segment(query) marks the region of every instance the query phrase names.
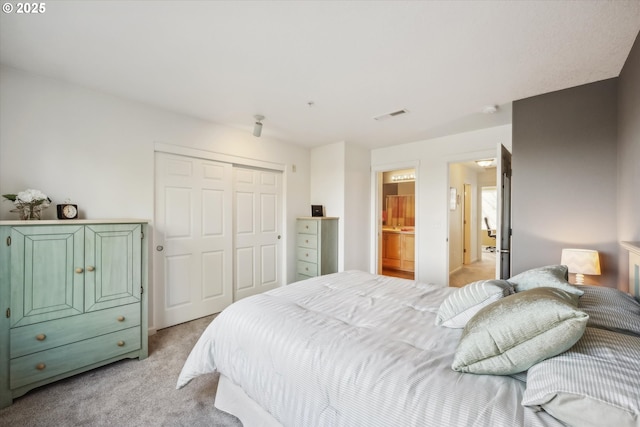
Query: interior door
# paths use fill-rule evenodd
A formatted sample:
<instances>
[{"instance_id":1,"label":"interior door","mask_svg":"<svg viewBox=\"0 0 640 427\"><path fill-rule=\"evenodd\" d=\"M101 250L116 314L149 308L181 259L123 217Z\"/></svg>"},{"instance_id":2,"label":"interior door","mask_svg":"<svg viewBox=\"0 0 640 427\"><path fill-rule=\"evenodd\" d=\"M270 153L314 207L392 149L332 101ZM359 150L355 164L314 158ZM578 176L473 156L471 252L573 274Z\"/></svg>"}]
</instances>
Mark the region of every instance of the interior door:
<instances>
[{"instance_id":1,"label":"interior door","mask_svg":"<svg viewBox=\"0 0 640 427\"><path fill-rule=\"evenodd\" d=\"M282 172L240 167L234 167L234 276L234 301L272 289L282 285L282 275L281 271L282 255L281 227L282 221Z\"/></svg>"},{"instance_id":2,"label":"interior door","mask_svg":"<svg viewBox=\"0 0 640 427\"><path fill-rule=\"evenodd\" d=\"M159 329L219 312L231 303L233 298L232 277L233 268L232 223L232 164L209 160L157 152L155 160L156 167L154 259L154 275L156 327Z\"/></svg>"},{"instance_id":3,"label":"interior door","mask_svg":"<svg viewBox=\"0 0 640 427\"><path fill-rule=\"evenodd\" d=\"M508 279L511 275L511 238L512 234L511 217L511 185L512 169L511 154L503 145L499 144L499 153L497 165L497 177L498 189L497 194L498 210L496 243L497 261L497 273L496 277L502 279Z\"/></svg>"}]
</instances>

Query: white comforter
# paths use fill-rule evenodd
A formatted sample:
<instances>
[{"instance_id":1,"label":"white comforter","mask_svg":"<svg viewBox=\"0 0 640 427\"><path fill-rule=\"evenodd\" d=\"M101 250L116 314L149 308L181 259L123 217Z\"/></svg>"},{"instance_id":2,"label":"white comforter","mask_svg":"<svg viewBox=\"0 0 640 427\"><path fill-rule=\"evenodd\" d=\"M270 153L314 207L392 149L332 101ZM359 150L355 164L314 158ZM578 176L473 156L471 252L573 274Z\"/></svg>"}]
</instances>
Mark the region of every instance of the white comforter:
<instances>
[{"instance_id":1,"label":"white comforter","mask_svg":"<svg viewBox=\"0 0 640 427\"><path fill-rule=\"evenodd\" d=\"M355 271L350 271L310 279L239 301L222 312L205 331L188 357L177 383L178 388L183 387L194 377L217 370L243 389L255 401L286 426L484 426L561 426L558 422L544 412L536 412L520 405L525 384L511 377L465 374L453 371L450 367L461 331L433 325L440 304L452 289Z\"/></svg>"}]
</instances>

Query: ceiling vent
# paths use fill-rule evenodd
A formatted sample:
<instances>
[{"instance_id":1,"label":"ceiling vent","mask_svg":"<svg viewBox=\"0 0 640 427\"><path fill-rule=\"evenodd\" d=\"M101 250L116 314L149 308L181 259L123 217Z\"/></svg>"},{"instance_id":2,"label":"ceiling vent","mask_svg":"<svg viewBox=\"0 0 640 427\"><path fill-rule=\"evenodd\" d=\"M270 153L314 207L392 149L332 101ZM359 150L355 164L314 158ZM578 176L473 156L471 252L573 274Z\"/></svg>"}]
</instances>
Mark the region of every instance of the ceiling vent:
<instances>
[{"instance_id":1,"label":"ceiling vent","mask_svg":"<svg viewBox=\"0 0 640 427\"><path fill-rule=\"evenodd\" d=\"M374 120L381 121L383 121L389 119L406 114L410 111L405 109L401 109L396 111L384 114L374 117Z\"/></svg>"}]
</instances>

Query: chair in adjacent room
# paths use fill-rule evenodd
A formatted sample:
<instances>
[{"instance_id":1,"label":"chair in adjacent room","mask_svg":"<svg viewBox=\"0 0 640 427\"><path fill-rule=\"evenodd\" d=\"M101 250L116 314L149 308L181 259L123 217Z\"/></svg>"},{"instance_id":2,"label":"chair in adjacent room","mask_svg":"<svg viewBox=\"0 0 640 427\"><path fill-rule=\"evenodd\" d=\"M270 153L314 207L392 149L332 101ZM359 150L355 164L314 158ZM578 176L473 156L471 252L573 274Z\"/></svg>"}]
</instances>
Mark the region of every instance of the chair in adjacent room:
<instances>
[{"instance_id":1,"label":"chair in adjacent room","mask_svg":"<svg viewBox=\"0 0 640 427\"><path fill-rule=\"evenodd\" d=\"M492 229L489 224L488 218L484 216L484 220L487 228L488 237L495 240L496 238L496 234ZM495 252L496 248L495 244L492 246L487 246L487 251L491 252Z\"/></svg>"}]
</instances>

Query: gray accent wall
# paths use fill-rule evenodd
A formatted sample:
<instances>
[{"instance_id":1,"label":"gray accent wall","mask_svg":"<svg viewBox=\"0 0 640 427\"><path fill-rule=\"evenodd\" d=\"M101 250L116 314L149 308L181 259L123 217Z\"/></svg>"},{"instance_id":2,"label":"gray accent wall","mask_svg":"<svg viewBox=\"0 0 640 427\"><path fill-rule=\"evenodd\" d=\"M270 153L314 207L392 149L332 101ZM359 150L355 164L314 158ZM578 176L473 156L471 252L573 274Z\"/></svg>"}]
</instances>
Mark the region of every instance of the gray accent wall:
<instances>
[{"instance_id":1,"label":"gray accent wall","mask_svg":"<svg viewBox=\"0 0 640 427\"><path fill-rule=\"evenodd\" d=\"M597 283L604 286L617 287L618 273L618 209L617 198L618 176L617 128L618 124L617 79L611 79L516 101L513 105L512 150L513 157L512 200L513 235L512 240L512 275L541 265L559 264L563 248L598 249L603 275L599 276L585 277L585 283Z\"/></svg>"},{"instance_id":2,"label":"gray accent wall","mask_svg":"<svg viewBox=\"0 0 640 427\"><path fill-rule=\"evenodd\" d=\"M640 35L638 35L618 80L618 237L620 241L640 241ZM621 249L619 260L619 289L628 290L628 277L625 273L628 269L628 258L626 249Z\"/></svg>"}]
</instances>

